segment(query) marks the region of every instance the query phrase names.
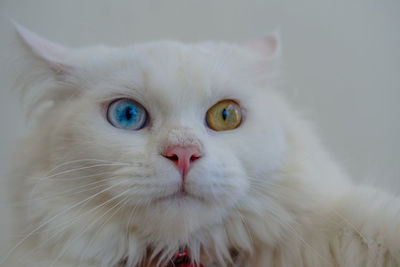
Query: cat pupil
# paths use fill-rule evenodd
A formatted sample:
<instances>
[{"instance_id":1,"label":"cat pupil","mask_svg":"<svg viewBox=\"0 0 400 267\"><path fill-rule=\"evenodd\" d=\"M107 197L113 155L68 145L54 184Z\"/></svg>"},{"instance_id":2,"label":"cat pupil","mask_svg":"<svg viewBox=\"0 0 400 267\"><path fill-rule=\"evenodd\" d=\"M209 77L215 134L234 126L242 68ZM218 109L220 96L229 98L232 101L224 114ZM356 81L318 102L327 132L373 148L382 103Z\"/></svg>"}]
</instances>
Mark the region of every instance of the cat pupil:
<instances>
[{"instance_id":1,"label":"cat pupil","mask_svg":"<svg viewBox=\"0 0 400 267\"><path fill-rule=\"evenodd\" d=\"M226 109L224 109L222 113L223 120L226 120L228 113Z\"/></svg>"},{"instance_id":2,"label":"cat pupil","mask_svg":"<svg viewBox=\"0 0 400 267\"><path fill-rule=\"evenodd\" d=\"M131 107L127 107L125 113L125 114L127 120L131 120L131 119L133 116L132 108Z\"/></svg>"}]
</instances>

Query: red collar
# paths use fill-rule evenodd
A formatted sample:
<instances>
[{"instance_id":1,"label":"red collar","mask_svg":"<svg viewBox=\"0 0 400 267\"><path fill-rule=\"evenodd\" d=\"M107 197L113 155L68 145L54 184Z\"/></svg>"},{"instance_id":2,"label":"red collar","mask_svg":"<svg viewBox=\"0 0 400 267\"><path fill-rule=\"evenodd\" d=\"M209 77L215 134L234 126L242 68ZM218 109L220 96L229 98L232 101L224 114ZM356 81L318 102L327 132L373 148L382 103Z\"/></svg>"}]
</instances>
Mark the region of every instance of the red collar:
<instances>
[{"instance_id":1,"label":"red collar","mask_svg":"<svg viewBox=\"0 0 400 267\"><path fill-rule=\"evenodd\" d=\"M179 267L204 267L201 265L196 265L191 263L191 260L189 255L187 251L186 250L184 251L176 254L176 255L173 261L172 266Z\"/></svg>"}]
</instances>

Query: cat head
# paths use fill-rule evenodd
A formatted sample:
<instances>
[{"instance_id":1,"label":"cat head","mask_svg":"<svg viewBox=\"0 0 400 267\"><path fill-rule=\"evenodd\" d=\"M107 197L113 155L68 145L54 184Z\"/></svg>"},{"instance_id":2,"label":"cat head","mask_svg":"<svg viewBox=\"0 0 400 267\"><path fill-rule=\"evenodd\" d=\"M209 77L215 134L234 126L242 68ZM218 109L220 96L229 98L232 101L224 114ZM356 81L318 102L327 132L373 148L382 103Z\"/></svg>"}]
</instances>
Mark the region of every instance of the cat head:
<instances>
[{"instance_id":1,"label":"cat head","mask_svg":"<svg viewBox=\"0 0 400 267\"><path fill-rule=\"evenodd\" d=\"M36 126L31 140L37 145L31 154L42 163L34 193L44 215L80 203L75 208L118 207L121 212L119 222L146 236L168 240L175 239L184 240L193 232L221 222L241 206L248 206L262 180L269 180L280 165L286 149L285 137L280 122L277 106L280 100L274 91L279 60L279 41L274 35L246 45L236 45L224 43L207 43L185 44L171 41L155 42L120 48L100 46L77 49L66 48L43 39L18 25L18 32L35 64L22 78L25 91L31 104L28 112L37 114L34 118Z\"/></svg>"}]
</instances>

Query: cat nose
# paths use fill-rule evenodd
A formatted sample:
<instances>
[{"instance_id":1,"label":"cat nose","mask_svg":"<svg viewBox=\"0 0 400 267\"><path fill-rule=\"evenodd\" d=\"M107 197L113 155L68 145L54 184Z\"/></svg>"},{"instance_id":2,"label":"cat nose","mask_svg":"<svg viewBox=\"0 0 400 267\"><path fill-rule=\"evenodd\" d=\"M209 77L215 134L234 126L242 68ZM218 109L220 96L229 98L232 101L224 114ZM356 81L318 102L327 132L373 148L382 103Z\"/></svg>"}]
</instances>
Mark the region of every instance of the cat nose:
<instances>
[{"instance_id":1,"label":"cat nose","mask_svg":"<svg viewBox=\"0 0 400 267\"><path fill-rule=\"evenodd\" d=\"M173 146L169 147L164 151L163 156L167 158L173 162L178 168L178 169L181 173L183 178L184 178L193 162L201 157L201 154L200 149L194 146Z\"/></svg>"}]
</instances>

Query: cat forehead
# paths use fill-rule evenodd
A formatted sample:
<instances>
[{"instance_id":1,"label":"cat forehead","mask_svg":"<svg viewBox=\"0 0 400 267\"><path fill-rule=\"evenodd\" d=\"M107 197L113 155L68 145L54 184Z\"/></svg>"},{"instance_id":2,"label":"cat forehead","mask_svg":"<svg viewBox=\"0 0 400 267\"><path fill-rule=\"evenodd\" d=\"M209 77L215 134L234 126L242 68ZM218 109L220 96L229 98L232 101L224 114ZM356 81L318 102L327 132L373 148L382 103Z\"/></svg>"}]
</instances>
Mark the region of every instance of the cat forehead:
<instances>
[{"instance_id":1,"label":"cat forehead","mask_svg":"<svg viewBox=\"0 0 400 267\"><path fill-rule=\"evenodd\" d=\"M105 53L103 61L95 64L104 64L104 75L99 75L100 81L114 84L110 87L118 91L119 89L130 90L141 95L159 99L165 101L172 100L176 101L176 97L180 97L188 101L227 96L234 93L235 87L232 83L233 66L233 60L241 50L226 44L203 43L199 44L186 44L169 41L137 45L128 48L114 49Z\"/></svg>"},{"instance_id":2,"label":"cat forehead","mask_svg":"<svg viewBox=\"0 0 400 267\"><path fill-rule=\"evenodd\" d=\"M146 46L140 46L135 49L137 57L133 59L140 70L142 78L141 80L144 88L159 95L160 93L167 92L167 95L162 95L164 99L176 94L183 95L187 94L201 96L198 94L211 94L211 87L218 73L214 66L215 66L218 60L212 57L206 49L201 50L199 47L170 42L164 42Z\"/></svg>"}]
</instances>

